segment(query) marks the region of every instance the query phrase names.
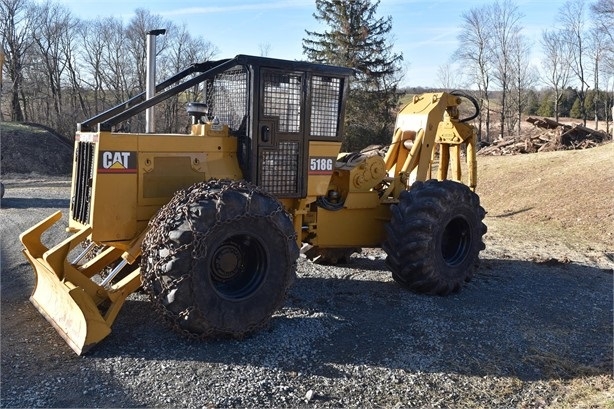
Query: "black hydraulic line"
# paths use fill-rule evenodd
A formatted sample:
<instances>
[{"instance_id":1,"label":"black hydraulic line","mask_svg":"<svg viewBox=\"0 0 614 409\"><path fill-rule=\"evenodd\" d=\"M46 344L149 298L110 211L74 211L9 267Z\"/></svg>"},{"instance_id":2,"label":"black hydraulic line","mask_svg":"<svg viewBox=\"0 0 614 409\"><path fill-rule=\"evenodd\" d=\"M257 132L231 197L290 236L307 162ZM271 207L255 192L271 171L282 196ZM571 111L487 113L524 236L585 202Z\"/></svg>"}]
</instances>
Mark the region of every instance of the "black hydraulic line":
<instances>
[{"instance_id":1,"label":"black hydraulic line","mask_svg":"<svg viewBox=\"0 0 614 409\"><path fill-rule=\"evenodd\" d=\"M326 209L324 210L333 211L337 211L343 209L344 205L344 202L334 203L331 202L323 196L319 196L316 200L316 204L320 207Z\"/></svg>"},{"instance_id":2,"label":"black hydraulic line","mask_svg":"<svg viewBox=\"0 0 614 409\"><path fill-rule=\"evenodd\" d=\"M471 101L475 109L475 112L472 116L458 120L461 122L466 122L474 119L479 115L480 111L479 105L476 99L471 95L463 91L457 90L455 90L450 92L450 94L461 97L463 97Z\"/></svg>"}]
</instances>

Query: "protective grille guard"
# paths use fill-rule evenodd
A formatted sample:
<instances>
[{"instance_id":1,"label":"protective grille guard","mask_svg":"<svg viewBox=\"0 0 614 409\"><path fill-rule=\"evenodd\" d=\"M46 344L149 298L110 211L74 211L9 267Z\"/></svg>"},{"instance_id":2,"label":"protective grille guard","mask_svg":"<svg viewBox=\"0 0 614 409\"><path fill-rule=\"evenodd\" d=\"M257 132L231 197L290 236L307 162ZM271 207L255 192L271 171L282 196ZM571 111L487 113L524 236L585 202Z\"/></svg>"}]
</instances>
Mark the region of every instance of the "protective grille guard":
<instances>
[{"instance_id":1,"label":"protective grille guard","mask_svg":"<svg viewBox=\"0 0 614 409\"><path fill-rule=\"evenodd\" d=\"M244 55L238 55L234 58L195 64L155 86L156 95L145 101L146 93L143 92L120 104L77 125L77 132L110 131L113 126L183 91L236 65L249 65L268 66L313 72L321 72L331 75L349 76L354 75L355 71L349 68L325 65L300 61L288 61L269 58ZM195 73L200 74L168 89L169 86Z\"/></svg>"}]
</instances>

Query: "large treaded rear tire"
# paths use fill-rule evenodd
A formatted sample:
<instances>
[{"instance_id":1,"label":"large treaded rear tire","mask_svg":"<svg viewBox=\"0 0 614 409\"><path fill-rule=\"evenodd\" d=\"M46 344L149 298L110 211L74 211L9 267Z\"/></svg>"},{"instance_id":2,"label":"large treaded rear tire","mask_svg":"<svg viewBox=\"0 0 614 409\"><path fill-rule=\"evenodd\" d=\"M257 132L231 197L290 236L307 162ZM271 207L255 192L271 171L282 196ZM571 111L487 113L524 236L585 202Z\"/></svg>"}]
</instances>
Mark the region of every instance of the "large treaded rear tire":
<instances>
[{"instance_id":1,"label":"large treaded rear tire","mask_svg":"<svg viewBox=\"0 0 614 409\"><path fill-rule=\"evenodd\" d=\"M276 198L244 181L213 181L198 184L176 193L172 200L150 221L150 229L143 242L141 268L144 288L165 320L177 330L193 338L243 337L265 326L273 313L282 305L288 288L294 279L299 252L292 220Z\"/></svg>"},{"instance_id":2,"label":"large treaded rear tire","mask_svg":"<svg viewBox=\"0 0 614 409\"><path fill-rule=\"evenodd\" d=\"M479 252L485 248L483 237L487 230L483 221L486 211L480 206L479 197L466 186L460 183L448 180L441 181L430 180L425 182L415 182L409 191L402 192L399 198L399 203L391 206L391 221L386 227L386 239L382 246L387 253L386 264L392 272L393 279L404 287L419 293L445 295L458 291L465 282L471 279L479 259Z\"/></svg>"}]
</instances>

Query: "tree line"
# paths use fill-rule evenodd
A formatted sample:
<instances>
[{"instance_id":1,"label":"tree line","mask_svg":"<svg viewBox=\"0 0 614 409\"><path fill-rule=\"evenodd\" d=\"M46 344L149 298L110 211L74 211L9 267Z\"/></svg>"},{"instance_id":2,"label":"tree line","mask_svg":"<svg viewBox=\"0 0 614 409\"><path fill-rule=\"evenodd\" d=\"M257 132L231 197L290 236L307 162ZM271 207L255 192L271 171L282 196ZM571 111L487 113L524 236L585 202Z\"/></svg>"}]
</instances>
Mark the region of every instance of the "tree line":
<instances>
[{"instance_id":1,"label":"tree line","mask_svg":"<svg viewBox=\"0 0 614 409\"><path fill-rule=\"evenodd\" d=\"M606 120L608 126L612 118L614 79L614 0L597 0L590 4L583 0L568 0L558 8L556 24L543 30L540 37L536 41L524 36L523 15L517 5L511 0L499 0L470 9L461 16L461 31L458 37L459 45L452 62L439 68L439 78L450 87L451 69L461 67L464 74L460 84L477 90L476 95L483 105L483 114L479 118L480 135L487 140L493 139L492 131L498 136L520 133L521 114L535 109L537 87L542 86L544 99L539 103L540 112L558 119L561 115L578 117L586 125L589 118ZM497 113L498 129L493 129L490 116L493 111ZM537 63L530 60L531 51L536 48L540 56ZM569 99L573 100L571 108L566 109ZM499 95L493 99L494 90ZM491 108L494 101L496 109Z\"/></svg>"},{"instance_id":2,"label":"tree line","mask_svg":"<svg viewBox=\"0 0 614 409\"><path fill-rule=\"evenodd\" d=\"M157 38L157 63L158 79L165 79L194 63L213 59L218 53L216 46L204 38L193 36L186 26L179 26L145 9L137 9L131 19L125 22L113 16L91 20L82 20L72 15L69 9L50 0L42 3L31 0L0 0L0 19L1 47L5 57L1 88L0 120L36 122L49 126L71 139L74 132L75 124L141 93L145 88L146 66L146 33L152 29L167 28L166 34ZM572 116L586 122L590 119L611 121L614 86L614 0L596 0L590 4L582 0L569 0L560 7L556 25L543 30L539 39L532 41L523 34L523 14L512 0L497 0L468 10L459 17L458 47L451 60L438 68L440 88L472 90L482 105L482 113L477 119L481 139L490 140L498 136L519 133L521 115ZM347 107L345 149L357 149L373 143L387 144L392 134L399 99L403 92L400 86L403 76L403 54L395 51L391 33L393 21L391 16L378 16L379 0L315 0L314 18L326 28L321 31L306 31L302 46L306 60L348 66L357 70ZM156 111L157 132L177 132L186 126L185 109L178 97L164 101ZM538 50L540 56L537 63L529 59L532 50ZM133 130L142 129L143 124L137 121Z\"/></svg>"},{"instance_id":3,"label":"tree line","mask_svg":"<svg viewBox=\"0 0 614 409\"><path fill-rule=\"evenodd\" d=\"M158 78L165 79L195 63L209 60L218 52L214 45L202 37L194 37L186 26L178 26L144 9L138 9L128 23L112 16L90 20L77 19L65 6L52 2L38 3L31 0L0 0L0 31L2 35L2 49L5 59L3 69L1 120L35 122L54 128L59 134L72 138L77 123L125 101L145 90L146 76L146 33L156 28L167 28L166 35L158 36L156 61ZM184 109L177 107L177 99L165 101L156 122L168 132L185 126Z\"/></svg>"}]
</instances>

